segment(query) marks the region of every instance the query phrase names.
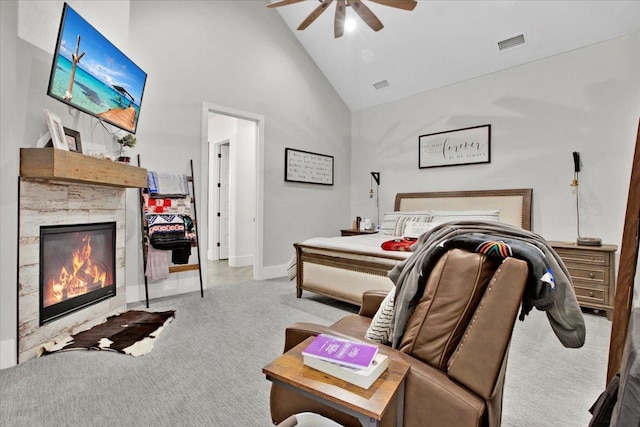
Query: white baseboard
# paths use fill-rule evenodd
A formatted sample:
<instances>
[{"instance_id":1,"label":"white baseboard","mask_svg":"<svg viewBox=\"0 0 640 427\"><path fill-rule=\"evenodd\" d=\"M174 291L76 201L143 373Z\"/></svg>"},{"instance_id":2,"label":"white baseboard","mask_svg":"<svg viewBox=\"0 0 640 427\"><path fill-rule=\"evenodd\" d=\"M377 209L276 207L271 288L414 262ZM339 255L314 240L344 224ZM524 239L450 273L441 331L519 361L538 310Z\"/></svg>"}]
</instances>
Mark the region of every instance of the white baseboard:
<instances>
[{"instance_id":1,"label":"white baseboard","mask_svg":"<svg viewBox=\"0 0 640 427\"><path fill-rule=\"evenodd\" d=\"M287 264L272 266L262 268L257 271L256 280L264 280L278 278L287 276Z\"/></svg>"},{"instance_id":2,"label":"white baseboard","mask_svg":"<svg viewBox=\"0 0 640 427\"><path fill-rule=\"evenodd\" d=\"M186 293L200 291L200 285L197 271L189 271L173 275L166 279L158 281L148 281L149 295L149 299L156 299ZM141 302L145 301L145 295L144 280L142 283L135 286L127 286L126 291L126 300L127 304ZM202 288L207 289L206 281Z\"/></svg>"},{"instance_id":3,"label":"white baseboard","mask_svg":"<svg viewBox=\"0 0 640 427\"><path fill-rule=\"evenodd\" d=\"M0 341L0 370L4 369L9 368L17 364L16 357L16 343L14 339L4 340Z\"/></svg>"},{"instance_id":4,"label":"white baseboard","mask_svg":"<svg viewBox=\"0 0 640 427\"><path fill-rule=\"evenodd\" d=\"M231 267L237 267L252 266L254 263L254 259L253 255L249 255L245 256L230 256L228 260L228 265Z\"/></svg>"}]
</instances>

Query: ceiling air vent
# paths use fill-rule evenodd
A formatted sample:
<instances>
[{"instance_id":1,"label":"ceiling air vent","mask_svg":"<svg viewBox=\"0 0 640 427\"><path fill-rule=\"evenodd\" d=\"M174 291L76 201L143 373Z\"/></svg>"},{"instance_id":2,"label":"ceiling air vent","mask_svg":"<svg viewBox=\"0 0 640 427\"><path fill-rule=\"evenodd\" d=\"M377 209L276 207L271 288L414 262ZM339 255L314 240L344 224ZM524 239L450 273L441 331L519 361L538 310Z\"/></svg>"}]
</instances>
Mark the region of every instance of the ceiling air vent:
<instances>
[{"instance_id":1,"label":"ceiling air vent","mask_svg":"<svg viewBox=\"0 0 640 427\"><path fill-rule=\"evenodd\" d=\"M497 42L499 50L499 51L503 51L509 49L519 46L524 45L525 43L525 39L524 34L522 34Z\"/></svg>"},{"instance_id":2,"label":"ceiling air vent","mask_svg":"<svg viewBox=\"0 0 640 427\"><path fill-rule=\"evenodd\" d=\"M373 84L374 88L377 90L385 89L386 88L390 86L389 82L385 79L385 80L380 81Z\"/></svg>"}]
</instances>

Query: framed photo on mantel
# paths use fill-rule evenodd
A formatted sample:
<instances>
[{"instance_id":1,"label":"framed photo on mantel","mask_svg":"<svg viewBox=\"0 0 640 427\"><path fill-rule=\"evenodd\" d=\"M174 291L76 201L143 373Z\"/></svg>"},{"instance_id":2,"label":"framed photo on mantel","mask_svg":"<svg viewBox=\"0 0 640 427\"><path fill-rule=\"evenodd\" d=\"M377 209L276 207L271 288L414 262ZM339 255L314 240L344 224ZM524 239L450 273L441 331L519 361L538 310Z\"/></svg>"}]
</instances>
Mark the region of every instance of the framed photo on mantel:
<instances>
[{"instance_id":1,"label":"framed photo on mantel","mask_svg":"<svg viewBox=\"0 0 640 427\"><path fill-rule=\"evenodd\" d=\"M62 150L69 151L69 147L66 138L64 128L61 121L59 117L50 111L46 109L44 111L48 128L50 132L53 147Z\"/></svg>"},{"instance_id":2,"label":"framed photo on mantel","mask_svg":"<svg viewBox=\"0 0 640 427\"><path fill-rule=\"evenodd\" d=\"M419 169L428 168L481 163L490 163L491 124L428 134L419 136Z\"/></svg>"}]
</instances>

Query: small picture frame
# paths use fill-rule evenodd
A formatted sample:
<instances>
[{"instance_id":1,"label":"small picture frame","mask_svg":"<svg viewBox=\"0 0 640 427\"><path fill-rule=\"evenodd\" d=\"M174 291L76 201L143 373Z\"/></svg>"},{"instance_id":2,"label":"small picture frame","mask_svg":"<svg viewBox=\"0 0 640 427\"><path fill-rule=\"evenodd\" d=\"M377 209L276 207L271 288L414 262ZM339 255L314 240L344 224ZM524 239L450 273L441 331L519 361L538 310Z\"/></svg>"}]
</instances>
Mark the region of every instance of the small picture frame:
<instances>
[{"instance_id":1,"label":"small picture frame","mask_svg":"<svg viewBox=\"0 0 640 427\"><path fill-rule=\"evenodd\" d=\"M81 142L81 137L79 132L72 129L66 128L68 127L63 127L66 141L69 151L75 152L83 154Z\"/></svg>"},{"instance_id":2,"label":"small picture frame","mask_svg":"<svg viewBox=\"0 0 640 427\"><path fill-rule=\"evenodd\" d=\"M60 119L58 116L46 109L44 110L47 123L51 136L52 143L54 148L69 151L68 145L65 134L64 128Z\"/></svg>"}]
</instances>

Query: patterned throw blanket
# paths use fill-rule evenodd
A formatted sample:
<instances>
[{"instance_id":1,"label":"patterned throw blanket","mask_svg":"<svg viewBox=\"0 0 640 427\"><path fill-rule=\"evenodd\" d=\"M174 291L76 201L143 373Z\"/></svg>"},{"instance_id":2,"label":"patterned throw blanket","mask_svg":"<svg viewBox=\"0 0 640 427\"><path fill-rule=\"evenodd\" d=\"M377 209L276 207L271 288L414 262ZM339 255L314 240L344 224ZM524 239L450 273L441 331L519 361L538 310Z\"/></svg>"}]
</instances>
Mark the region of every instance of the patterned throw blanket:
<instances>
[{"instance_id":1,"label":"patterned throw blanket","mask_svg":"<svg viewBox=\"0 0 640 427\"><path fill-rule=\"evenodd\" d=\"M145 214L168 214L187 215L191 215L191 197L189 196L182 198L151 198L148 194L144 194L144 202Z\"/></svg>"}]
</instances>

